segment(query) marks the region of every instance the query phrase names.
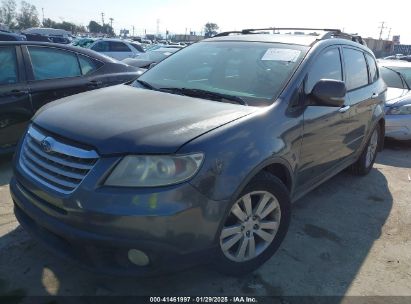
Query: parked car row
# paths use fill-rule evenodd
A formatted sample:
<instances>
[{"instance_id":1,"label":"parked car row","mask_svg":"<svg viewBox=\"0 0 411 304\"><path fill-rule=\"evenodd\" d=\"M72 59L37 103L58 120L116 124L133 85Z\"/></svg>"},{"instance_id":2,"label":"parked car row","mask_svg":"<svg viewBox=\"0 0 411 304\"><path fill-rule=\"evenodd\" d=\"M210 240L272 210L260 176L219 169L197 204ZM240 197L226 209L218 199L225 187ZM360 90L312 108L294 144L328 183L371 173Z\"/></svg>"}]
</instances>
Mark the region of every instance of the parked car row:
<instances>
[{"instance_id":1,"label":"parked car row","mask_svg":"<svg viewBox=\"0 0 411 304\"><path fill-rule=\"evenodd\" d=\"M148 275L166 270L177 270L181 265L208 261L223 272L236 275L253 271L274 255L286 235L291 217L291 203L347 167L356 175L365 175L371 170L384 141L386 86L372 52L356 38L337 30L316 30L317 35L269 34L273 29L248 30L223 33L180 50L158 62L134 81L67 97L42 107L32 119L17 149L14 159L14 176L10 184L17 219L24 228L57 252L95 270L112 273ZM101 77L118 83L127 81L133 68L86 49L76 48L58 49L53 45L37 45L23 42L15 44L1 44L3 88L7 88L5 107L18 102L28 105L27 96L36 104L89 89L88 84L101 85ZM91 49L111 53L110 40L95 41ZM119 49L132 48L125 42ZM29 67L26 75L22 63ZM118 74L113 74L110 69L118 69Z\"/></svg>"},{"instance_id":2,"label":"parked car row","mask_svg":"<svg viewBox=\"0 0 411 304\"><path fill-rule=\"evenodd\" d=\"M71 95L86 91L122 83L135 79L142 73L139 69L132 67L90 50L68 46L37 42L0 42L0 154L8 153L13 150L35 112L48 102Z\"/></svg>"}]
</instances>

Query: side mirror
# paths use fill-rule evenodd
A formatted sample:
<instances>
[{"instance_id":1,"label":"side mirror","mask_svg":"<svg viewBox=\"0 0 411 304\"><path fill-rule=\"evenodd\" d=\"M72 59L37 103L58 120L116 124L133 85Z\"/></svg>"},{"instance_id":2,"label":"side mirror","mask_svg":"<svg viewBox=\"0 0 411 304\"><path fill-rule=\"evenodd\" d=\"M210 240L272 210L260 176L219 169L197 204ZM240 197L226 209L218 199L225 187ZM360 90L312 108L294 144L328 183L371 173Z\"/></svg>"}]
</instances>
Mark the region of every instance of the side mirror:
<instances>
[{"instance_id":1,"label":"side mirror","mask_svg":"<svg viewBox=\"0 0 411 304\"><path fill-rule=\"evenodd\" d=\"M346 87L344 82L336 80L322 79L316 83L310 95L315 99L315 104L321 106L340 107L344 105L346 93Z\"/></svg>"}]
</instances>

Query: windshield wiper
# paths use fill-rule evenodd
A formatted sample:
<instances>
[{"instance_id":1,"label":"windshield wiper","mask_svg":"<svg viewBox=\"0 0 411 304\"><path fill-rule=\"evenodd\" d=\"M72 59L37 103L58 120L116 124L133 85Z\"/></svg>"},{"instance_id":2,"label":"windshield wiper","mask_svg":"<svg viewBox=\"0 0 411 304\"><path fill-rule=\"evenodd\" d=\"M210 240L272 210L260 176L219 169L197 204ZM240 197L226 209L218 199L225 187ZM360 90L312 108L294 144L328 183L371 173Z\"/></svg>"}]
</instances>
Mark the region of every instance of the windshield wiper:
<instances>
[{"instance_id":1,"label":"windshield wiper","mask_svg":"<svg viewBox=\"0 0 411 304\"><path fill-rule=\"evenodd\" d=\"M147 88L151 90L159 90L153 86L149 83L145 81L138 79L135 81Z\"/></svg>"},{"instance_id":2,"label":"windshield wiper","mask_svg":"<svg viewBox=\"0 0 411 304\"><path fill-rule=\"evenodd\" d=\"M241 97L233 95L226 94L210 91L200 89L182 88L162 88L158 90L165 91L166 91L178 94L194 97L201 97L208 98L213 100L222 101L223 99L236 102L237 103L243 105L248 105L246 101Z\"/></svg>"}]
</instances>

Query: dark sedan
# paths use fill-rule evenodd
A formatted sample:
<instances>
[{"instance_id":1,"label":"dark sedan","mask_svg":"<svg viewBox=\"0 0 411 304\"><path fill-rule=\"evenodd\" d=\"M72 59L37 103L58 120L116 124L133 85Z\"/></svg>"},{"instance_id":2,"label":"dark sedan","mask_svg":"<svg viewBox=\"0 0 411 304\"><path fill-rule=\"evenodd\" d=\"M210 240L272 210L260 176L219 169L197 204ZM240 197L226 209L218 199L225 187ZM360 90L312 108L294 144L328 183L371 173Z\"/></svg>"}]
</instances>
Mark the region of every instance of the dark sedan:
<instances>
[{"instance_id":1,"label":"dark sedan","mask_svg":"<svg viewBox=\"0 0 411 304\"><path fill-rule=\"evenodd\" d=\"M13 151L16 144L34 113L45 104L51 101L74 94L95 89L123 83L135 79L141 74L140 70L90 50L48 43L34 42L24 42L0 42L0 155Z\"/></svg>"}]
</instances>

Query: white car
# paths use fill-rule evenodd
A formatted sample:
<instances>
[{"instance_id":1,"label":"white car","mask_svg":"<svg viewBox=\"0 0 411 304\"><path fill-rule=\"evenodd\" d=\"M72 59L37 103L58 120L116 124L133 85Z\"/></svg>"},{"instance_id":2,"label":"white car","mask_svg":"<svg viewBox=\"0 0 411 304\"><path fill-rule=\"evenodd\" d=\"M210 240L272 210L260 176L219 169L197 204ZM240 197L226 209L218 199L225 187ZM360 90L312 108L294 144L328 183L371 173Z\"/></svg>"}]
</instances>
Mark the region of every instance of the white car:
<instances>
[{"instance_id":1,"label":"white car","mask_svg":"<svg viewBox=\"0 0 411 304\"><path fill-rule=\"evenodd\" d=\"M411 140L411 63L409 62L398 60L379 60L378 62L381 75L387 85L387 97L385 109L386 113L385 117L386 121L386 136L398 140Z\"/></svg>"},{"instance_id":2,"label":"white car","mask_svg":"<svg viewBox=\"0 0 411 304\"><path fill-rule=\"evenodd\" d=\"M118 60L122 60L128 58L137 58L140 54L144 53L144 50L140 43L135 42L131 42L126 40L116 39L111 39L103 38L96 41L89 46L90 49L108 56Z\"/></svg>"}]
</instances>

